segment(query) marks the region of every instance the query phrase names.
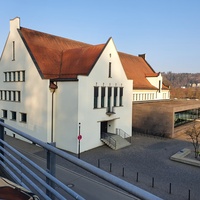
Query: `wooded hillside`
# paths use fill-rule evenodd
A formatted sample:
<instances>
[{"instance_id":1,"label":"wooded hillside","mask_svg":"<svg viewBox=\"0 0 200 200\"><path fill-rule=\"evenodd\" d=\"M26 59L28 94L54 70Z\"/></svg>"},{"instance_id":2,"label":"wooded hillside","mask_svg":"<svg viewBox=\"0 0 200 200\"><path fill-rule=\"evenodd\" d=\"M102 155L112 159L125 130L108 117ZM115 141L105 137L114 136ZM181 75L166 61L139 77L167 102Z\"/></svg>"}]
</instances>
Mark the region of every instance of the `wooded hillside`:
<instances>
[{"instance_id":1,"label":"wooded hillside","mask_svg":"<svg viewBox=\"0 0 200 200\"><path fill-rule=\"evenodd\" d=\"M175 88L184 87L192 87L192 84L196 84L196 86L199 82L200 84L200 73L178 73L166 72L168 73L163 72L162 74L163 78L163 81L167 83L168 84L170 84L170 86Z\"/></svg>"},{"instance_id":2,"label":"wooded hillside","mask_svg":"<svg viewBox=\"0 0 200 200\"><path fill-rule=\"evenodd\" d=\"M165 73L162 73L163 79L164 84L169 85L170 85L170 88L171 98L179 98L200 99L200 73L176 73L169 72Z\"/></svg>"}]
</instances>

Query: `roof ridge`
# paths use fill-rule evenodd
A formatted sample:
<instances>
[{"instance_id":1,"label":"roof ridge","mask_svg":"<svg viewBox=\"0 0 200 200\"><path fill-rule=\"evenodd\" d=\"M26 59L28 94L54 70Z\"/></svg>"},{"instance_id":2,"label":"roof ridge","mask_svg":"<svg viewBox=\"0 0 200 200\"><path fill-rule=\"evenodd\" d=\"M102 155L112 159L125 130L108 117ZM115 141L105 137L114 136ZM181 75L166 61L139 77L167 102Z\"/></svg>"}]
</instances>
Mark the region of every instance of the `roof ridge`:
<instances>
[{"instance_id":1,"label":"roof ridge","mask_svg":"<svg viewBox=\"0 0 200 200\"><path fill-rule=\"evenodd\" d=\"M45 35L51 37L58 38L62 40L70 41L74 42L88 46L89 45L93 45L91 44L90 44L76 40L67 38L63 36L59 36L52 34L36 30L23 27L20 27L20 29L22 29L33 32L38 33L42 35Z\"/></svg>"}]
</instances>

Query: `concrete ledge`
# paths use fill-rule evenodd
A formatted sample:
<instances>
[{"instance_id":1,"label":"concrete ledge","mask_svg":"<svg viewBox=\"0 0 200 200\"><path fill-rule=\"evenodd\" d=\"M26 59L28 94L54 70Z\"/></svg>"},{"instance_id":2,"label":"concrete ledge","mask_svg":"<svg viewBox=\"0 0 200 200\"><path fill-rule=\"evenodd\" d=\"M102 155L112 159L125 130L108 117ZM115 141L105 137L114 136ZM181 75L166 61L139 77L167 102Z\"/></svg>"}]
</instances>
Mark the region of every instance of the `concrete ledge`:
<instances>
[{"instance_id":1,"label":"concrete ledge","mask_svg":"<svg viewBox=\"0 0 200 200\"><path fill-rule=\"evenodd\" d=\"M185 148L181 150L169 158L171 159L171 160L187 164L200 167L200 161L199 161L194 158L195 159L187 158L185 157L191 153L191 150L186 148Z\"/></svg>"}]
</instances>

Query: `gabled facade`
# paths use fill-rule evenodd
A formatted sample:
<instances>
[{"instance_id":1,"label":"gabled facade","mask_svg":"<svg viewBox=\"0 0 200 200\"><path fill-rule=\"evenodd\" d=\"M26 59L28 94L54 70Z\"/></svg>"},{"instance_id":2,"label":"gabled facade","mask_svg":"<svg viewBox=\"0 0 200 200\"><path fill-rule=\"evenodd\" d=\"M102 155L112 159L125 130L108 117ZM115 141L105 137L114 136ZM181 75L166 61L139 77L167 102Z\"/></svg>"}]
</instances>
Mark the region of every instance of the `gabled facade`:
<instances>
[{"instance_id":1,"label":"gabled facade","mask_svg":"<svg viewBox=\"0 0 200 200\"><path fill-rule=\"evenodd\" d=\"M16 18L10 21L10 32L3 51L0 62L0 102L1 116L6 123L46 142L55 142L57 147L67 150L71 152L78 153L78 135L82 134L81 147L81 152L102 145L101 138L101 133L104 131L115 133L117 128L121 129L131 136L132 126L132 94L133 80L128 80L112 38L109 39L106 44L96 45L91 45L59 37L20 27L20 19ZM6 130L8 134L12 134L10 131Z\"/></svg>"},{"instance_id":2,"label":"gabled facade","mask_svg":"<svg viewBox=\"0 0 200 200\"><path fill-rule=\"evenodd\" d=\"M147 101L162 100L170 99L170 92L169 87L168 87L163 84L162 77L161 73L156 73L153 69L145 59L145 54L139 55L140 56L135 56L123 53L119 53L121 61L125 71L128 78L128 79L133 80L133 92L132 96L133 102Z\"/></svg>"}]
</instances>

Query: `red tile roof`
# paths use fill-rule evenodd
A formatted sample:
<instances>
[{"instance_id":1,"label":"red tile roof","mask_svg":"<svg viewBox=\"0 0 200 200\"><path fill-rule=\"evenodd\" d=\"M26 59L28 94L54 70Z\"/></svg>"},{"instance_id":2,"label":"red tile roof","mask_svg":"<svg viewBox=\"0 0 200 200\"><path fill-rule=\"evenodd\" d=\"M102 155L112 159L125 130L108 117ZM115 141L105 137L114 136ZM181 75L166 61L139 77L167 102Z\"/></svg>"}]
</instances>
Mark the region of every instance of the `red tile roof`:
<instances>
[{"instance_id":1,"label":"red tile roof","mask_svg":"<svg viewBox=\"0 0 200 200\"><path fill-rule=\"evenodd\" d=\"M154 72L154 71L146 62L142 57L134 56L132 55L119 52L119 55L123 66L126 74L127 78L133 80L133 85L134 89L157 89L157 88L150 84L150 83L146 78L147 75L148 77L150 73L151 75L152 76L158 76L158 74Z\"/></svg>"},{"instance_id":2,"label":"red tile roof","mask_svg":"<svg viewBox=\"0 0 200 200\"><path fill-rule=\"evenodd\" d=\"M77 78L77 75L88 75L106 44L98 45L91 45L84 43L52 35L32 30L21 27L19 31L38 69L41 75L45 79L57 79L62 78L66 79L73 78Z\"/></svg>"},{"instance_id":3,"label":"red tile roof","mask_svg":"<svg viewBox=\"0 0 200 200\"><path fill-rule=\"evenodd\" d=\"M42 78L47 79L77 79L77 75L88 75L92 69L102 52L106 45L107 44L92 45L81 42L60 37L21 27L19 31L20 34ZM151 67L143 58L119 52L119 56L125 71L127 78L133 80L134 89L159 89L150 84L146 77L155 77L159 75ZM168 89L167 87L163 85L163 89Z\"/></svg>"}]
</instances>

